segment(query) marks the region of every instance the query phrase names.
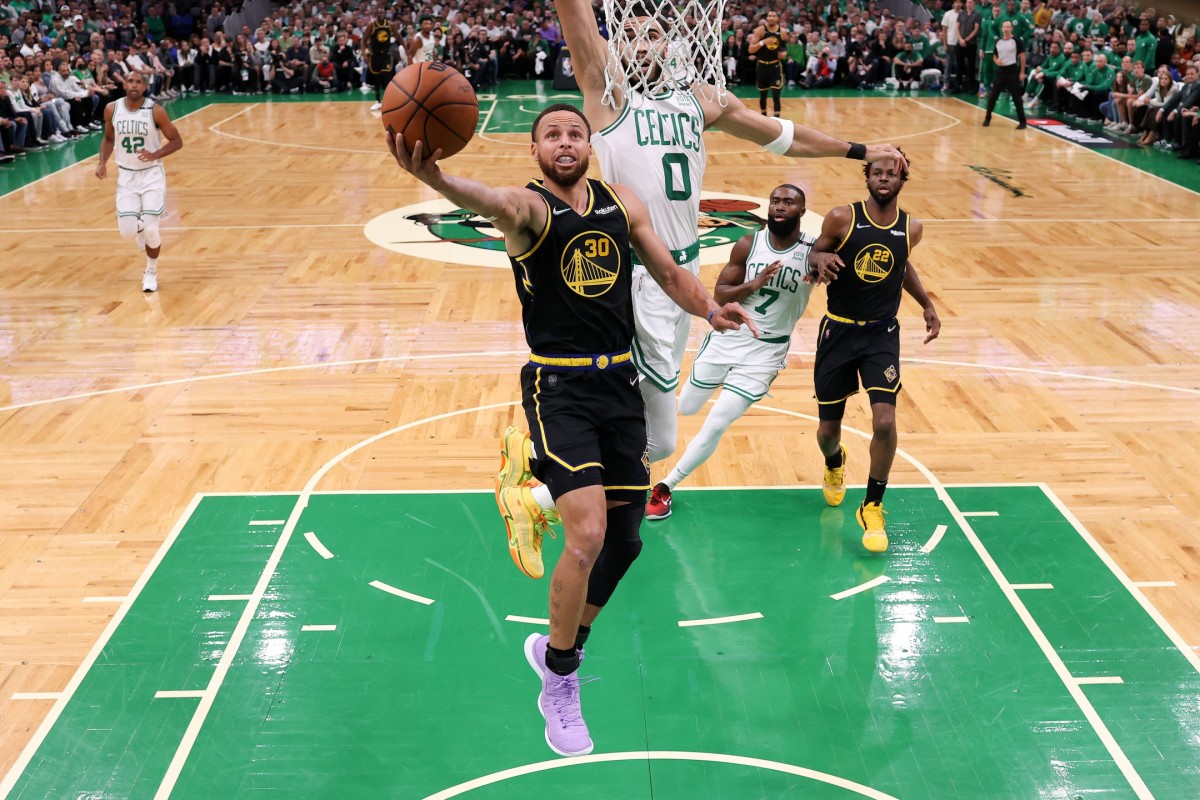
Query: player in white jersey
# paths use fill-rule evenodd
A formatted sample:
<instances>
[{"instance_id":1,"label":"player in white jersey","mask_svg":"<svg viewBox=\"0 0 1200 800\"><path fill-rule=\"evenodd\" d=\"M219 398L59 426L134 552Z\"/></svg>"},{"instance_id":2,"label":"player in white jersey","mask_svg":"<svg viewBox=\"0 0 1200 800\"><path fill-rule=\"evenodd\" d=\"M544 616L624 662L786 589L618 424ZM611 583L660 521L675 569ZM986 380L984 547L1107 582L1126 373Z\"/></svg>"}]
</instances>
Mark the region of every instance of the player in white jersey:
<instances>
[{"instance_id":1,"label":"player in white jersey","mask_svg":"<svg viewBox=\"0 0 1200 800\"><path fill-rule=\"evenodd\" d=\"M658 17L670 11L670 5L634 7L623 30L609 32L620 42L621 58L610 62L607 42L600 36L590 0L558 0L556 6L583 99L583 109L593 129L592 140L605 180L630 186L645 202L655 229L671 250L679 264L699 274L699 199L704 167L702 131L711 127L758 145L776 155L796 157L844 157L870 161L903 158L893 146L849 143L784 119L763 117L735 98L723 99L711 84L673 85L660 65L669 62L671 44ZM636 331L634 359L642 378L639 386L646 404L650 462L662 460L675 452L677 433L675 393L690 323L650 281L635 275L633 288ZM533 487L511 477L527 473L528 447L506 432L502 446L502 464L518 464L516 469L502 469L497 482L497 498L510 537L539 541L554 503L546 486ZM644 88L626 92L618 85L609 90L606 70L633 78L626 83ZM523 509L524 513L505 516L504 507ZM513 495L500 504L503 493Z\"/></svg>"},{"instance_id":2,"label":"player in white jersey","mask_svg":"<svg viewBox=\"0 0 1200 800\"><path fill-rule=\"evenodd\" d=\"M817 236L801 232L800 225L806 206L804 191L789 183L777 187L770 195L767 228L743 237L734 245L729 261L718 277L714 293L719 303L740 302L759 330L759 338L738 332L706 337L694 361L690 377L681 390L679 410L682 415L696 415L716 390L723 388L698 434L688 445L680 461L663 481L654 486L646 511L647 519L665 519L672 512L672 490L712 455L726 429L756 402L763 398L780 371L784 369L792 331L807 305L813 286L804 279L809 270L808 257Z\"/></svg>"},{"instance_id":3,"label":"player in white jersey","mask_svg":"<svg viewBox=\"0 0 1200 800\"><path fill-rule=\"evenodd\" d=\"M426 16L421 18L418 31L411 36L407 44L408 59L410 64L436 61L439 56L439 43L433 32L433 21L431 17Z\"/></svg>"},{"instance_id":4,"label":"player in white jersey","mask_svg":"<svg viewBox=\"0 0 1200 800\"><path fill-rule=\"evenodd\" d=\"M146 80L144 75L132 71L125 79L126 96L105 107L105 126L96 176L102 180L107 176L106 163L115 150L118 169L116 201L118 224L122 238L132 238L147 257L142 286L144 292L157 292L157 260L161 251L159 220L165 209L166 178L161 160L184 146L180 136L164 108L145 96Z\"/></svg>"}]
</instances>

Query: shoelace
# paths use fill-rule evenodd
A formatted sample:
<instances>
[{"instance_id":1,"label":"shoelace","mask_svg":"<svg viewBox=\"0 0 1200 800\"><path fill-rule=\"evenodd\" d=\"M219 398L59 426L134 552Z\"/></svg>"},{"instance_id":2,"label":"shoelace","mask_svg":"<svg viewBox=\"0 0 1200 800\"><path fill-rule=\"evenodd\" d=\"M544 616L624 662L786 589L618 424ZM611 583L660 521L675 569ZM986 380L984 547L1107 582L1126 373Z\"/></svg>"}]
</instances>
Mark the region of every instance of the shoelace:
<instances>
[{"instance_id":1,"label":"shoelace","mask_svg":"<svg viewBox=\"0 0 1200 800\"><path fill-rule=\"evenodd\" d=\"M551 680L549 688L553 704L562 727L580 727L584 725L580 703L580 687L600 679L594 675L581 680L567 676L556 676Z\"/></svg>"}]
</instances>

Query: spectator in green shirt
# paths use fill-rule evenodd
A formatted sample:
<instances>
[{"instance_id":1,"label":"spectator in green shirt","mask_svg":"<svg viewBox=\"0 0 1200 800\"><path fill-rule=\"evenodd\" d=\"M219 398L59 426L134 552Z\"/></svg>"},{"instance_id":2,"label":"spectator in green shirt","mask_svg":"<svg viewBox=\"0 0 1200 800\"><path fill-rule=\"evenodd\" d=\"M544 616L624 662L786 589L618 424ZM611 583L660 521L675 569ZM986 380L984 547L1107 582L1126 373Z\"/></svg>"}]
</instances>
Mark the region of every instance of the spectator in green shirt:
<instances>
[{"instance_id":1,"label":"spectator in green shirt","mask_svg":"<svg viewBox=\"0 0 1200 800\"><path fill-rule=\"evenodd\" d=\"M1052 42L1050 46L1050 53L1044 61L1029 73L1025 94L1026 101L1031 108L1035 107L1047 86L1053 87L1056 80L1062 73L1067 63L1067 57L1063 52L1062 46L1057 42Z\"/></svg>"},{"instance_id":2,"label":"spectator in green shirt","mask_svg":"<svg viewBox=\"0 0 1200 800\"><path fill-rule=\"evenodd\" d=\"M1072 7L1072 15L1067 21L1064 28L1067 33L1074 33L1081 38L1085 37L1090 24L1086 16L1085 11L1082 5L1076 5Z\"/></svg>"},{"instance_id":3,"label":"spectator in green shirt","mask_svg":"<svg viewBox=\"0 0 1200 800\"><path fill-rule=\"evenodd\" d=\"M1157 46L1157 37L1150 30L1150 20L1142 19L1139 24L1138 36L1135 38L1136 48L1132 56L1134 61L1141 61L1145 64L1147 69L1154 69L1157 65L1155 59L1155 54Z\"/></svg>"},{"instance_id":4,"label":"spectator in green shirt","mask_svg":"<svg viewBox=\"0 0 1200 800\"><path fill-rule=\"evenodd\" d=\"M1092 120L1101 118L1100 106L1107 98L1115 79L1116 69L1108 64L1105 54L1095 55L1090 69L1085 72L1083 79L1078 82L1079 86L1086 94L1082 97L1072 94L1072 111L1074 115L1087 120Z\"/></svg>"},{"instance_id":5,"label":"spectator in green shirt","mask_svg":"<svg viewBox=\"0 0 1200 800\"><path fill-rule=\"evenodd\" d=\"M981 49L980 66L980 89L979 96L983 96L994 81L995 65L992 57L995 51L995 43L999 30L997 22L1002 13L1000 0L992 0L992 5L988 8L981 9L981 22L980 45Z\"/></svg>"},{"instance_id":6,"label":"spectator in green shirt","mask_svg":"<svg viewBox=\"0 0 1200 800\"><path fill-rule=\"evenodd\" d=\"M1061 112L1069 107L1070 88L1084 76L1084 65L1079 50L1069 53L1069 61L1055 82L1052 93L1048 101L1047 110L1054 112Z\"/></svg>"},{"instance_id":7,"label":"spectator in green shirt","mask_svg":"<svg viewBox=\"0 0 1200 800\"><path fill-rule=\"evenodd\" d=\"M151 41L160 42L165 36L166 28L161 13L161 7L156 5L150 7L145 19L147 32Z\"/></svg>"}]
</instances>

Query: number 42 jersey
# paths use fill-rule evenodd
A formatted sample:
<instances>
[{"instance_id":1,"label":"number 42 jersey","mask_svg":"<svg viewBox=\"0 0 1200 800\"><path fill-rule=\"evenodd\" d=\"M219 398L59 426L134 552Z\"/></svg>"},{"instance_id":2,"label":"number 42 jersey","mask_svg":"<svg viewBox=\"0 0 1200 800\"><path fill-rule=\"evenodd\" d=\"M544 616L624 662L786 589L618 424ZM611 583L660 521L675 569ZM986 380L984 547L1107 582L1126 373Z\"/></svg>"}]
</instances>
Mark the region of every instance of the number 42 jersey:
<instances>
[{"instance_id":1,"label":"number 42 jersey","mask_svg":"<svg viewBox=\"0 0 1200 800\"><path fill-rule=\"evenodd\" d=\"M114 130L114 148L115 160L119 168L130 170L139 171L163 166L161 160L147 162L139 161L137 153L144 149L153 152L158 150L161 145L159 131L153 117L154 101L148 98L143 99L141 106L133 111L128 110L125 97L116 101L112 122Z\"/></svg>"}]
</instances>

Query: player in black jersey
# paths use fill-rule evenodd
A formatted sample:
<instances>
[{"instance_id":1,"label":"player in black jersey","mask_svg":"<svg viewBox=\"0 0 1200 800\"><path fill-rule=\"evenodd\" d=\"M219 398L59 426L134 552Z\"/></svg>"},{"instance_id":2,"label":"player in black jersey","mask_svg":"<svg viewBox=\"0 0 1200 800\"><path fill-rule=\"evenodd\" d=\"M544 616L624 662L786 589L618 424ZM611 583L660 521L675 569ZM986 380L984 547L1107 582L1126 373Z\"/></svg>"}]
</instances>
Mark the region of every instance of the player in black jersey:
<instances>
[{"instance_id":1,"label":"player in black jersey","mask_svg":"<svg viewBox=\"0 0 1200 800\"><path fill-rule=\"evenodd\" d=\"M371 107L372 112L381 109L382 94L394 74L394 65L392 53L393 35L390 22L386 18L384 5L380 5L376 18L367 28L364 38L368 46L367 66L370 80L375 92L375 102Z\"/></svg>"},{"instance_id":2,"label":"player in black jersey","mask_svg":"<svg viewBox=\"0 0 1200 800\"><path fill-rule=\"evenodd\" d=\"M893 160L885 160L865 166L869 200L832 209L823 221L822 232L810 256L815 282L827 284L828 312L820 325L813 379L819 408L818 443L825 457L824 492L827 503L835 507L843 501L846 451L839 441L847 397L858 392L860 378L870 400L873 426L866 497L855 514L864 531L863 546L873 552L884 552L888 546L881 503L898 443L895 422L896 396L900 389L899 324L896 317L903 289L923 307L927 343L938 336L941 322L908 256L922 238L922 224L897 206L897 198L908 178L908 168Z\"/></svg>"},{"instance_id":3,"label":"player in black jersey","mask_svg":"<svg viewBox=\"0 0 1200 800\"><path fill-rule=\"evenodd\" d=\"M781 91L783 84L783 59L786 55L786 47L788 40L788 33L781 28L779 14L773 10L767 13L765 23L757 28L751 35L748 47L749 52L756 57L757 85L760 95L760 110L763 115L767 114L767 93L772 92L774 116L781 117Z\"/></svg>"},{"instance_id":4,"label":"player in black jersey","mask_svg":"<svg viewBox=\"0 0 1200 800\"><path fill-rule=\"evenodd\" d=\"M577 669L590 626L641 549L640 528L649 482L644 404L630 353L633 336L631 244L650 274L673 300L690 313L704 318L718 331L752 326L739 304L717 305L692 273L679 266L654 231L642 200L625 187L587 179L591 130L581 110L559 103L544 110L533 123L531 151L544 177L524 187L497 188L442 172L436 162L441 151L424 160L419 142L410 157L389 132L388 144L400 165L453 202L488 218L503 235L513 268L531 358L521 372L523 404L534 450L527 463L504 464L496 496L509 533L510 552L521 571L534 578L542 576L541 528L528 509L536 507L527 484L531 472L551 488L565 531L564 551L553 572L550 599L550 636L532 634L524 645L528 661L543 681L539 704L546 721L546 741L560 756L590 753L593 743L581 716Z\"/></svg>"}]
</instances>

